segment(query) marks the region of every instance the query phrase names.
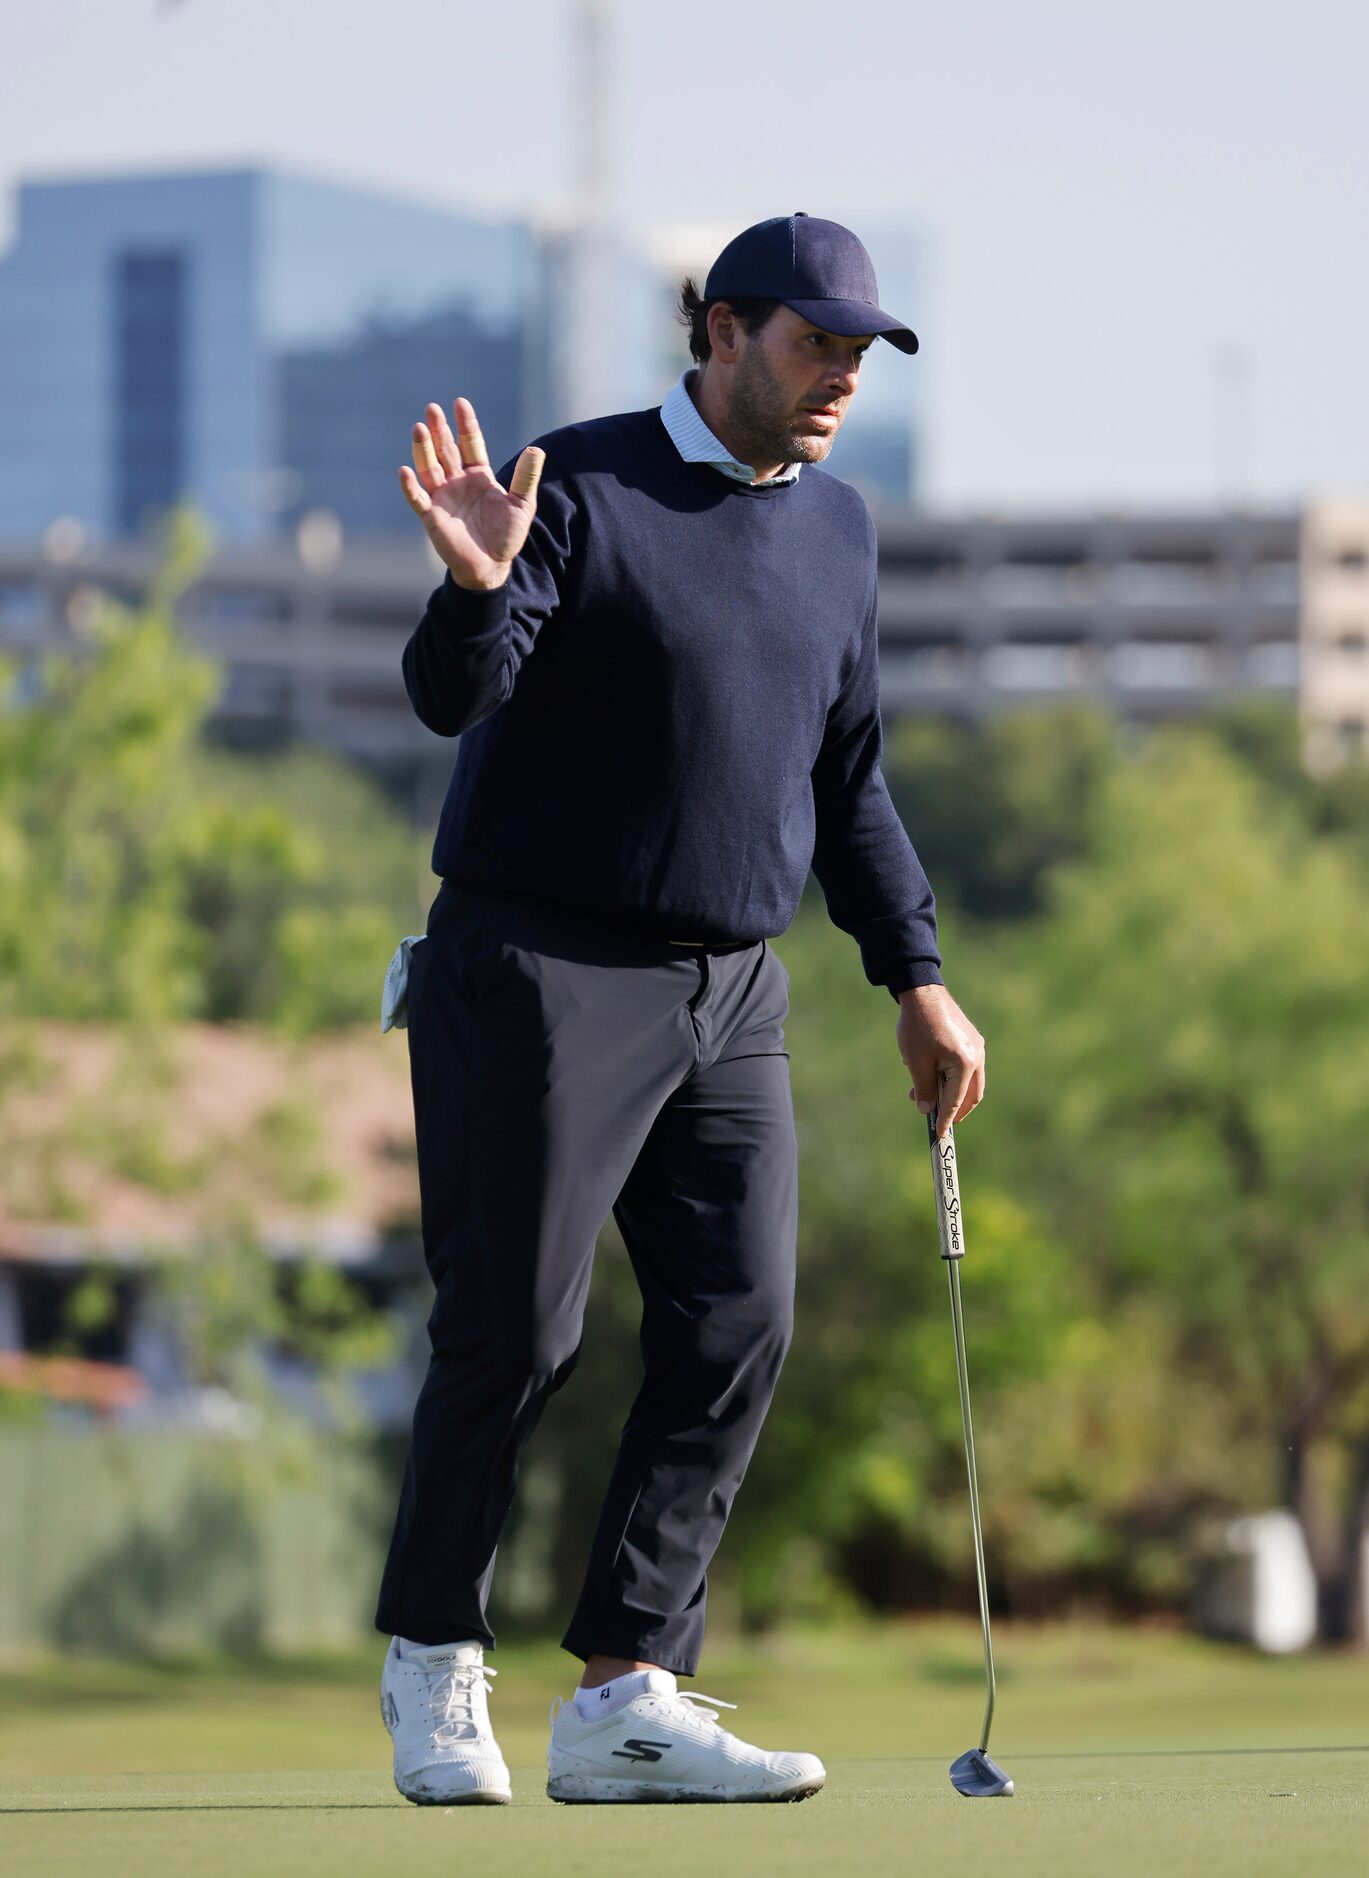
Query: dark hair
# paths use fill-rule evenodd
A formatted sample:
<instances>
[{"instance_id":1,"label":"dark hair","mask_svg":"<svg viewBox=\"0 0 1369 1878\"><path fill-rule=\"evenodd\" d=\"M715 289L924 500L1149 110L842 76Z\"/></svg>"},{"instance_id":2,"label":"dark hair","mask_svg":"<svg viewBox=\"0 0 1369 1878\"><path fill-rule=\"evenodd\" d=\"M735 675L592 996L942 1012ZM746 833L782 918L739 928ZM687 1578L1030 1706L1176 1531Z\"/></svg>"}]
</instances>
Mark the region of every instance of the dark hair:
<instances>
[{"instance_id":1,"label":"dark hair","mask_svg":"<svg viewBox=\"0 0 1369 1878\"><path fill-rule=\"evenodd\" d=\"M742 329L749 334L759 331L781 303L777 298L719 296L706 300L701 297L693 278L687 275L682 282L676 318L688 329L690 354L696 361L702 363L711 356L712 349L707 329L708 312L712 307L725 301Z\"/></svg>"}]
</instances>

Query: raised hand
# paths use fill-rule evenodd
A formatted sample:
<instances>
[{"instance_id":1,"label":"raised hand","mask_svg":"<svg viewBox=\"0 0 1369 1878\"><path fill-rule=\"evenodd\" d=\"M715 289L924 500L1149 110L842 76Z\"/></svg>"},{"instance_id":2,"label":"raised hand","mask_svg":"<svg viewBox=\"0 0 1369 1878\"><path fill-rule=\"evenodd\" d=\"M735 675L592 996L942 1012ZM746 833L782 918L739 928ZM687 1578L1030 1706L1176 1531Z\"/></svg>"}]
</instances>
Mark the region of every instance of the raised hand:
<instances>
[{"instance_id":1,"label":"raised hand","mask_svg":"<svg viewBox=\"0 0 1369 1878\"><path fill-rule=\"evenodd\" d=\"M480 427L470 400L460 397L454 400L455 438L440 405L431 402L426 408L428 423L420 421L413 426L414 469L405 464L398 470L402 492L423 523L433 545L459 585L472 589L490 589L503 585L528 533L536 508L536 493L545 460L545 452L529 444L519 456L507 493L492 472Z\"/></svg>"}]
</instances>

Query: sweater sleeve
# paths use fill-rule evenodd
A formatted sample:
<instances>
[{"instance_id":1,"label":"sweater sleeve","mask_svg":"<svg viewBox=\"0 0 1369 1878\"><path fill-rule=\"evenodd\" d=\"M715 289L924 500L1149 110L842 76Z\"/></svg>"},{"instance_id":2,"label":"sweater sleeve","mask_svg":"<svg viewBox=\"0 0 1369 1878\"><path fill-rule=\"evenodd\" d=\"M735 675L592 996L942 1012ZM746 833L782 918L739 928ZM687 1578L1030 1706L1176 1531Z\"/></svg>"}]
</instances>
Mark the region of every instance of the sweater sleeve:
<instances>
[{"instance_id":1,"label":"sweater sleeve","mask_svg":"<svg viewBox=\"0 0 1369 1878\"><path fill-rule=\"evenodd\" d=\"M889 796L880 765L882 749L877 646L877 597L872 596L854 667L828 714L822 747L811 774L817 827L812 868L823 890L831 920L857 940L866 976L873 985L884 985L895 999L907 987L941 983L934 899L929 882Z\"/></svg>"},{"instance_id":2,"label":"sweater sleeve","mask_svg":"<svg viewBox=\"0 0 1369 1878\"><path fill-rule=\"evenodd\" d=\"M576 507L567 485L548 457L537 497L537 509L527 537L504 585L488 593L463 589L447 570L404 649L401 662L405 686L416 715L427 728L442 736L458 736L492 714L511 694L520 666L532 649L540 630L560 605ZM497 472L499 482L507 488L518 459L516 455Z\"/></svg>"}]
</instances>

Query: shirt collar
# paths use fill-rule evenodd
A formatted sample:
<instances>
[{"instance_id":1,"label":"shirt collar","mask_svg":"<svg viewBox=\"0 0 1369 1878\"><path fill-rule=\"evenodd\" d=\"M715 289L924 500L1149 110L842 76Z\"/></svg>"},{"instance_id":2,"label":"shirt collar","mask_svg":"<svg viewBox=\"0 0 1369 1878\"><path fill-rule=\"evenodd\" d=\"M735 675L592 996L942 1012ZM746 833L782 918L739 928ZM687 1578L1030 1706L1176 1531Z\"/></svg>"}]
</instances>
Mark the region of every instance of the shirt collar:
<instances>
[{"instance_id":1,"label":"shirt collar","mask_svg":"<svg viewBox=\"0 0 1369 1878\"><path fill-rule=\"evenodd\" d=\"M736 460L706 424L693 400L689 387L698 367L686 368L661 404L661 419L684 461L704 463L737 481L767 487L796 481L802 465L797 462L785 466L778 475L759 483L754 467Z\"/></svg>"}]
</instances>

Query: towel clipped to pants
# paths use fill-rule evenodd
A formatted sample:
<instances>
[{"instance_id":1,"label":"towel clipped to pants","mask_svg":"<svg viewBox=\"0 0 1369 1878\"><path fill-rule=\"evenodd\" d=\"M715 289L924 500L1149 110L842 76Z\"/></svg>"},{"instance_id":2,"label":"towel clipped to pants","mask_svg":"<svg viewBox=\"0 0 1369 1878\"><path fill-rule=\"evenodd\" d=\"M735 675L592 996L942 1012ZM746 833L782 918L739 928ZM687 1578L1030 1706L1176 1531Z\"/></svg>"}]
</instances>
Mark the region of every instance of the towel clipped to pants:
<instances>
[{"instance_id":1,"label":"towel clipped to pants","mask_svg":"<svg viewBox=\"0 0 1369 1878\"><path fill-rule=\"evenodd\" d=\"M408 989L410 961L413 947L425 939L426 935L407 935L400 943L387 969L382 994L380 1027L383 1034L393 1028L408 1028Z\"/></svg>"}]
</instances>

